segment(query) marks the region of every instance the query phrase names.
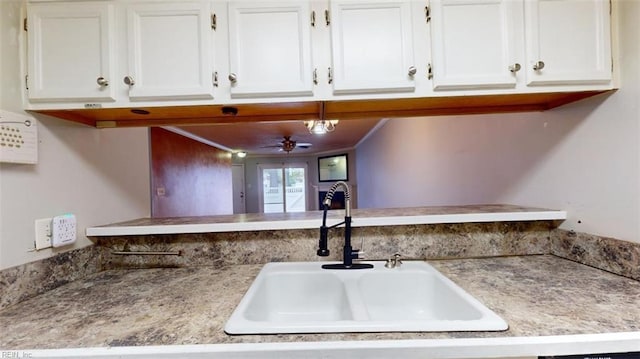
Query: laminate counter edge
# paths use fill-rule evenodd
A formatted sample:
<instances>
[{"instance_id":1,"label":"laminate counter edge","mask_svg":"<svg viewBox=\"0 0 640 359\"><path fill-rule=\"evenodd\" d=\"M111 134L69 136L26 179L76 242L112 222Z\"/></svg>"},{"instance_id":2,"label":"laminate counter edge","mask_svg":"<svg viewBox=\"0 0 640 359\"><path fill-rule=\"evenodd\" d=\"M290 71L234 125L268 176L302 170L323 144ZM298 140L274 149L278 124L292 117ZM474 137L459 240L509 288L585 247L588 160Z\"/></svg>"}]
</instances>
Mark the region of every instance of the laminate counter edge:
<instances>
[{"instance_id":1,"label":"laminate counter edge","mask_svg":"<svg viewBox=\"0 0 640 359\"><path fill-rule=\"evenodd\" d=\"M303 229L319 228L322 217L320 210L300 213L284 214L256 214L158 219L146 218L104 226L86 228L86 235L91 237L137 235L176 234L229 232ZM435 224L500 222L521 221L564 220L568 217L566 211L523 207L507 205L485 205L481 206L425 207L414 208L353 210L352 227L366 227ZM344 215L344 211L331 211L328 217L328 225L339 223Z\"/></svg>"}]
</instances>

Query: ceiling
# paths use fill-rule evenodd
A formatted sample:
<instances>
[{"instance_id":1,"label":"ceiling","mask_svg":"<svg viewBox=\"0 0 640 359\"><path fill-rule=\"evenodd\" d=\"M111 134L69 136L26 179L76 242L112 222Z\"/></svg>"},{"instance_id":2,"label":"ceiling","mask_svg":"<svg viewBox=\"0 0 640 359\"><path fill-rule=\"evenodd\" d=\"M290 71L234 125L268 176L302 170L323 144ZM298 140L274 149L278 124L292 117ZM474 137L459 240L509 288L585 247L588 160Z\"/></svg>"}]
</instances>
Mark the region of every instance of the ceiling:
<instances>
[{"instance_id":1,"label":"ceiling","mask_svg":"<svg viewBox=\"0 0 640 359\"><path fill-rule=\"evenodd\" d=\"M338 150L354 148L357 143L371 131L373 130L380 120L376 119L350 119L340 121L333 132L319 135L309 133L303 121L257 122L200 125L177 127L181 130L234 151L245 151L250 156L276 155L280 156L286 154L277 147L284 140L284 136L290 136L292 141L312 144L309 148L296 147L290 154L295 155L311 155Z\"/></svg>"}]
</instances>

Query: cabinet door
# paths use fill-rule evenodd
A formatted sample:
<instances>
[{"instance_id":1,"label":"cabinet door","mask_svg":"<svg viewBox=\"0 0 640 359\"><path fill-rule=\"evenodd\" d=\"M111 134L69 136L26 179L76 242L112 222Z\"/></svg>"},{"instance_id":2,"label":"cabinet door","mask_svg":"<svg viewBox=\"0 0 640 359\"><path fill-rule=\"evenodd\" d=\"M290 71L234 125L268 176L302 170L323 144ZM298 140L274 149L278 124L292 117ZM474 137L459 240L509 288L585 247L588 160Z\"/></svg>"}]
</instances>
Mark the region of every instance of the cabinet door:
<instances>
[{"instance_id":1,"label":"cabinet door","mask_svg":"<svg viewBox=\"0 0 640 359\"><path fill-rule=\"evenodd\" d=\"M522 13L516 11L523 8L512 0L431 0L431 39L433 63L433 85L435 90L512 88L516 87L516 75L521 66L517 61L516 40L516 19L521 19Z\"/></svg>"},{"instance_id":2,"label":"cabinet door","mask_svg":"<svg viewBox=\"0 0 640 359\"><path fill-rule=\"evenodd\" d=\"M114 10L111 4L99 3L45 3L28 5L28 97L31 102L54 102L115 101L114 64L113 42L114 32Z\"/></svg>"},{"instance_id":3,"label":"cabinet door","mask_svg":"<svg viewBox=\"0 0 640 359\"><path fill-rule=\"evenodd\" d=\"M310 38L311 19L309 2L292 1L275 3L255 2L229 2L229 79L231 83L231 97L288 96L308 96L313 94L313 74Z\"/></svg>"},{"instance_id":4,"label":"cabinet door","mask_svg":"<svg viewBox=\"0 0 640 359\"><path fill-rule=\"evenodd\" d=\"M528 85L581 84L605 84L611 81L610 17L609 2L602 0L525 0L525 23L527 50L526 72Z\"/></svg>"},{"instance_id":5,"label":"cabinet door","mask_svg":"<svg viewBox=\"0 0 640 359\"><path fill-rule=\"evenodd\" d=\"M127 10L128 27L127 29L129 70L123 76L128 77L129 95L131 100L208 99L213 98L212 25L212 16L209 2L186 2L182 3L140 3L128 5Z\"/></svg>"},{"instance_id":6,"label":"cabinet door","mask_svg":"<svg viewBox=\"0 0 640 359\"><path fill-rule=\"evenodd\" d=\"M333 94L358 93L411 92L415 90L412 68L414 64L410 9L410 1L331 1L329 21L331 29L332 67Z\"/></svg>"}]
</instances>

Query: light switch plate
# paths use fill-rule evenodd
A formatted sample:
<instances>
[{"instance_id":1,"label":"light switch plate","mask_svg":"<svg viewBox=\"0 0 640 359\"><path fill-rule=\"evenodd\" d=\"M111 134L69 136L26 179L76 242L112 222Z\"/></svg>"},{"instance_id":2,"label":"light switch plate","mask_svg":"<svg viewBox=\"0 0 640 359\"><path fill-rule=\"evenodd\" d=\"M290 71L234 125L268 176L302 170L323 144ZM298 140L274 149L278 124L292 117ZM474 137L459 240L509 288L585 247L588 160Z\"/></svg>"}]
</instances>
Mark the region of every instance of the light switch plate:
<instances>
[{"instance_id":1,"label":"light switch plate","mask_svg":"<svg viewBox=\"0 0 640 359\"><path fill-rule=\"evenodd\" d=\"M77 230L76 225L76 217L70 213L65 215L59 216L54 217L52 221L52 243L53 247L58 247L71 244L76 241L76 234Z\"/></svg>"},{"instance_id":2,"label":"light switch plate","mask_svg":"<svg viewBox=\"0 0 640 359\"><path fill-rule=\"evenodd\" d=\"M51 230L52 218L44 218L35 220L35 249L38 250L46 248L52 247L51 236Z\"/></svg>"}]
</instances>

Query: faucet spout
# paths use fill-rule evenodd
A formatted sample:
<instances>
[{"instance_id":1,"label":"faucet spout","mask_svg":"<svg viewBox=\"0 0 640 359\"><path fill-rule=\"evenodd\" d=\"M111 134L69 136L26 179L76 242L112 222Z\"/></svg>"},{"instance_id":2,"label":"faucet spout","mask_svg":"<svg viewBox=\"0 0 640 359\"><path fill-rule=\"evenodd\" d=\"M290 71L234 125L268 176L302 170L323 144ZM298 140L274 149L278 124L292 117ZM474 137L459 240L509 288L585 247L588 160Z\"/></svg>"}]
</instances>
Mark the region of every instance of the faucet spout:
<instances>
[{"instance_id":1,"label":"faucet spout","mask_svg":"<svg viewBox=\"0 0 640 359\"><path fill-rule=\"evenodd\" d=\"M326 218L326 209L330 208L333 197L338 189L342 186L345 196L345 217L351 217L351 200L350 189L347 183L343 181L338 181L328 190L323 201L323 207L325 216Z\"/></svg>"},{"instance_id":2,"label":"faucet spout","mask_svg":"<svg viewBox=\"0 0 640 359\"><path fill-rule=\"evenodd\" d=\"M353 263L353 259L358 259L359 250L354 250L351 245L351 211L350 190L348 184L343 181L339 181L332 186L327 193L323 201L323 220L320 229L320 233L319 248L316 253L320 256L329 256L328 243L328 230L344 223L344 237L343 262L336 264L326 264L321 267L325 269L358 269L373 268L373 265L364 263ZM328 227L326 223L327 210L331 207L331 202L335 193L339 187L343 187L345 195L345 217L344 221L335 225Z\"/></svg>"}]
</instances>

